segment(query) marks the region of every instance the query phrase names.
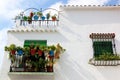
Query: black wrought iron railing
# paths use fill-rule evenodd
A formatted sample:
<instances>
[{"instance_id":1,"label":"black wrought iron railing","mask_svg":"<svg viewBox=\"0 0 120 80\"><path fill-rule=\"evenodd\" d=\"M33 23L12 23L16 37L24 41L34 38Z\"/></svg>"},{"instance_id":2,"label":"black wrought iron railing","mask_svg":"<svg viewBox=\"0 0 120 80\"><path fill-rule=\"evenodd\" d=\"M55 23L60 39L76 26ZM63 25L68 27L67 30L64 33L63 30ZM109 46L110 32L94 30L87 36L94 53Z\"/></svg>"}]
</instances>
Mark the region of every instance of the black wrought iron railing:
<instances>
[{"instance_id":1,"label":"black wrought iron railing","mask_svg":"<svg viewBox=\"0 0 120 80\"><path fill-rule=\"evenodd\" d=\"M52 8L43 9L41 8L40 10L35 8L29 8L25 10L15 17L16 26L18 27L21 26L28 26L32 25L32 27L57 27L58 26L59 18L59 12L61 12L57 10Z\"/></svg>"},{"instance_id":2,"label":"black wrought iron railing","mask_svg":"<svg viewBox=\"0 0 120 80\"><path fill-rule=\"evenodd\" d=\"M32 21L26 20L21 20L20 22L20 26L27 26L31 25L33 27L57 27L59 22L59 20L54 20L56 21L50 20L30 20Z\"/></svg>"},{"instance_id":3,"label":"black wrought iron railing","mask_svg":"<svg viewBox=\"0 0 120 80\"><path fill-rule=\"evenodd\" d=\"M23 55L19 56L21 55L11 55L11 59L13 58L14 60L15 61L11 60L10 71L11 72L53 72L53 61L49 63L51 64L48 64L48 61L44 59L46 58L44 56L40 57L38 55L34 56L28 55L30 56Z\"/></svg>"}]
</instances>

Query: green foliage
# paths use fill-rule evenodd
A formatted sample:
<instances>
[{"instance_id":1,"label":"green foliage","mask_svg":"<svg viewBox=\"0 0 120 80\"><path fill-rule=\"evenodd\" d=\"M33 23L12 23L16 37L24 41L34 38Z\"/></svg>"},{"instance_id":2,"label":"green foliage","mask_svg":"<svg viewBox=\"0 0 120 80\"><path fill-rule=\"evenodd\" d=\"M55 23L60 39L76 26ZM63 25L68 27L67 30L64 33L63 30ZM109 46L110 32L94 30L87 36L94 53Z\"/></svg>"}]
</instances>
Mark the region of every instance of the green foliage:
<instances>
[{"instance_id":1,"label":"green foliage","mask_svg":"<svg viewBox=\"0 0 120 80\"><path fill-rule=\"evenodd\" d=\"M30 54L30 47L24 47L23 49L25 56L29 56Z\"/></svg>"},{"instance_id":2,"label":"green foliage","mask_svg":"<svg viewBox=\"0 0 120 80\"><path fill-rule=\"evenodd\" d=\"M104 53L103 54L98 56L99 57L95 57L95 60L120 60L120 56L116 55L116 54Z\"/></svg>"},{"instance_id":3,"label":"green foliage","mask_svg":"<svg viewBox=\"0 0 120 80\"><path fill-rule=\"evenodd\" d=\"M57 51L57 49L61 50L60 53L63 49L64 50L60 44L57 44L57 46L53 45L47 46L42 46L38 45L33 47L37 50L36 51L34 55L31 55L30 52L31 50L30 49L31 47L30 46L26 47L15 46L17 45L13 44L9 45L11 46L5 46L5 51L9 51L9 57L12 63L15 63L17 59L16 56L16 54L11 54L13 49L13 52L20 52L17 50L23 50L24 54L22 55L24 60L25 64L28 68L32 68L34 72L35 71L40 71L41 68L41 72L43 68L44 69L44 71L46 66L50 66L53 67L54 62L54 58L51 58L48 56L49 52L51 49L55 52ZM44 57L39 55L37 51L39 50L37 49L41 49L44 54L48 53L46 54L48 55ZM22 64L24 64L23 62Z\"/></svg>"},{"instance_id":4,"label":"green foliage","mask_svg":"<svg viewBox=\"0 0 120 80\"><path fill-rule=\"evenodd\" d=\"M23 48L19 46L15 48L18 50L23 50Z\"/></svg>"},{"instance_id":5,"label":"green foliage","mask_svg":"<svg viewBox=\"0 0 120 80\"><path fill-rule=\"evenodd\" d=\"M39 59L39 67L44 68L46 63L46 61L44 59L40 58Z\"/></svg>"},{"instance_id":6,"label":"green foliage","mask_svg":"<svg viewBox=\"0 0 120 80\"><path fill-rule=\"evenodd\" d=\"M42 15L42 12L37 12L37 15L40 17L42 17L43 13Z\"/></svg>"},{"instance_id":7,"label":"green foliage","mask_svg":"<svg viewBox=\"0 0 120 80\"><path fill-rule=\"evenodd\" d=\"M50 12L46 14L46 18L49 19L50 17Z\"/></svg>"},{"instance_id":8,"label":"green foliage","mask_svg":"<svg viewBox=\"0 0 120 80\"><path fill-rule=\"evenodd\" d=\"M6 45L4 49L5 51L9 51L9 49Z\"/></svg>"},{"instance_id":9,"label":"green foliage","mask_svg":"<svg viewBox=\"0 0 120 80\"><path fill-rule=\"evenodd\" d=\"M54 52L56 49L57 48L53 45L51 46L48 47L48 48L53 50Z\"/></svg>"},{"instance_id":10,"label":"green foliage","mask_svg":"<svg viewBox=\"0 0 120 80\"><path fill-rule=\"evenodd\" d=\"M11 44L10 46L5 46L4 50L5 48L5 51L9 51L16 50L16 48L15 44Z\"/></svg>"},{"instance_id":11,"label":"green foliage","mask_svg":"<svg viewBox=\"0 0 120 80\"><path fill-rule=\"evenodd\" d=\"M32 19L29 15L27 18L28 20L32 20Z\"/></svg>"},{"instance_id":12,"label":"green foliage","mask_svg":"<svg viewBox=\"0 0 120 80\"><path fill-rule=\"evenodd\" d=\"M26 21L28 18L27 16L24 16L23 19L24 20Z\"/></svg>"}]
</instances>

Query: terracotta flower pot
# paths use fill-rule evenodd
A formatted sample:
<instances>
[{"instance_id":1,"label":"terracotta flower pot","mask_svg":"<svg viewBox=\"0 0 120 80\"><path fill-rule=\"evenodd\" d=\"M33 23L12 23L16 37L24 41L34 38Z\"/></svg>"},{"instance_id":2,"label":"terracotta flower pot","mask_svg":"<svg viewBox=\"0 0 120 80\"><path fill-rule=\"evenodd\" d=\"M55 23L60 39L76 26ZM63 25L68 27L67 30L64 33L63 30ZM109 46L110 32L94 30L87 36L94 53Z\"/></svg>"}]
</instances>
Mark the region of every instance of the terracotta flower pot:
<instances>
[{"instance_id":1,"label":"terracotta flower pot","mask_svg":"<svg viewBox=\"0 0 120 80\"><path fill-rule=\"evenodd\" d=\"M47 67L47 72L53 72L53 66L47 66L46 69Z\"/></svg>"},{"instance_id":2,"label":"terracotta flower pot","mask_svg":"<svg viewBox=\"0 0 120 80\"><path fill-rule=\"evenodd\" d=\"M56 21L56 17L52 17L52 21Z\"/></svg>"}]
</instances>

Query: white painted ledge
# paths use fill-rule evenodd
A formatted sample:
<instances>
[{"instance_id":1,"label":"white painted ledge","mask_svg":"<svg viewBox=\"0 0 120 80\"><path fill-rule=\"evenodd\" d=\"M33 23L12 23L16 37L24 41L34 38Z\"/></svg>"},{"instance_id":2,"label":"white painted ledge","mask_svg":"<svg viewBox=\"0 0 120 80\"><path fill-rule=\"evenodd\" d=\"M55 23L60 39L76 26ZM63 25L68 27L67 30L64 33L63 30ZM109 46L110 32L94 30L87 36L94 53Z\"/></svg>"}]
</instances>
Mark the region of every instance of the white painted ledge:
<instances>
[{"instance_id":1,"label":"white painted ledge","mask_svg":"<svg viewBox=\"0 0 120 80\"><path fill-rule=\"evenodd\" d=\"M88 62L91 64L97 66L116 66L120 65L120 60L96 60L92 59Z\"/></svg>"},{"instance_id":2,"label":"white painted ledge","mask_svg":"<svg viewBox=\"0 0 120 80\"><path fill-rule=\"evenodd\" d=\"M9 76L11 80L54 80L54 73L52 72L8 72L8 76Z\"/></svg>"}]
</instances>

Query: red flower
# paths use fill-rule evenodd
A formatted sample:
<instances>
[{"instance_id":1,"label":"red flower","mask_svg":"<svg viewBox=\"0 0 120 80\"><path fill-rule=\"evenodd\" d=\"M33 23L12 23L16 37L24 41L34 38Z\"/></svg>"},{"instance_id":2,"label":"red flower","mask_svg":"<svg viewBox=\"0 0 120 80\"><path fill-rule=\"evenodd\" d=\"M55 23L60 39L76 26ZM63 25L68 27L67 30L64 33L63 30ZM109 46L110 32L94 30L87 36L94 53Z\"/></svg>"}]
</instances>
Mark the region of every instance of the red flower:
<instances>
[{"instance_id":1,"label":"red flower","mask_svg":"<svg viewBox=\"0 0 120 80\"><path fill-rule=\"evenodd\" d=\"M12 50L11 53L13 55L15 55L16 50Z\"/></svg>"},{"instance_id":2,"label":"red flower","mask_svg":"<svg viewBox=\"0 0 120 80\"><path fill-rule=\"evenodd\" d=\"M42 50L38 50L38 55L41 56L42 56Z\"/></svg>"},{"instance_id":3,"label":"red flower","mask_svg":"<svg viewBox=\"0 0 120 80\"><path fill-rule=\"evenodd\" d=\"M31 55L35 55L36 51L36 49L31 49L30 51Z\"/></svg>"}]
</instances>

